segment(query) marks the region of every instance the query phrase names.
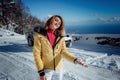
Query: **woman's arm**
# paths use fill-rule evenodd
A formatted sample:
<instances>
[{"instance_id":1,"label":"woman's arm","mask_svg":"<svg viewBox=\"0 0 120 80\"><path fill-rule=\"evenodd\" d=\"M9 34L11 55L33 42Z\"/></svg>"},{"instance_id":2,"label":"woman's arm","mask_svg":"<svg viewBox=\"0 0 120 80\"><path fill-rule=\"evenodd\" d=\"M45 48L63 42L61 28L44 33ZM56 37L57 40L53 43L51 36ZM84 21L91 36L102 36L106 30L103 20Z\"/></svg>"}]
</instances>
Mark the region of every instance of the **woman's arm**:
<instances>
[{"instance_id":1,"label":"woman's arm","mask_svg":"<svg viewBox=\"0 0 120 80\"><path fill-rule=\"evenodd\" d=\"M63 40L62 43L62 48L61 53L63 56L64 57L68 60L74 63L81 65L85 67L89 67L88 66L85 62L85 60L82 60L78 59L73 55L69 53L67 49L65 44L65 40Z\"/></svg>"},{"instance_id":2,"label":"woman's arm","mask_svg":"<svg viewBox=\"0 0 120 80\"><path fill-rule=\"evenodd\" d=\"M41 44L39 34L36 34L34 40L34 49L33 54L34 52L34 58L38 71L38 72L40 75L41 76L45 75L43 65L43 63L41 59Z\"/></svg>"},{"instance_id":3,"label":"woman's arm","mask_svg":"<svg viewBox=\"0 0 120 80\"><path fill-rule=\"evenodd\" d=\"M60 47L62 47L61 52L62 56L68 60L69 61L74 63L74 62L76 59L76 57L70 53L69 53L67 48L66 47L65 40L63 38L62 42L62 46Z\"/></svg>"}]
</instances>

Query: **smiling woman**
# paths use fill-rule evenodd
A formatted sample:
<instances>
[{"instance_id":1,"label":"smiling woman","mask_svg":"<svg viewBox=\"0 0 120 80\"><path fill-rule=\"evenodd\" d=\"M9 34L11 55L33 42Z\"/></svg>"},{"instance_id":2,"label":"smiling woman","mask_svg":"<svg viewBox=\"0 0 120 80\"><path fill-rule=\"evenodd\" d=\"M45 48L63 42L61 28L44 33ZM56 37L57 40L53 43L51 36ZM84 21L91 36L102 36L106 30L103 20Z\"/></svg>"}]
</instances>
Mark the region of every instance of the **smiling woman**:
<instances>
[{"instance_id":1,"label":"smiling woman","mask_svg":"<svg viewBox=\"0 0 120 80\"><path fill-rule=\"evenodd\" d=\"M53 29L57 29L61 24L61 19L60 21L59 17L54 17L51 22L52 25L50 25L54 27L53 28L51 27Z\"/></svg>"},{"instance_id":2,"label":"smiling woman","mask_svg":"<svg viewBox=\"0 0 120 80\"><path fill-rule=\"evenodd\" d=\"M57 15L55 15L48 19L48 21L46 23L44 28L41 32L36 34L35 36L34 45L34 57L36 64L36 66L38 70L38 72L40 76L40 80L53 80L52 78L56 77L56 80L62 80L62 75L63 61L62 59L63 57L69 61L73 63L76 63L81 65L85 67L88 67L84 60L81 60L77 58L68 52L67 48L66 48L64 36L65 36L64 33L64 22L61 16Z\"/></svg>"},{"instance_id":3,"label":"smiling woman","mask_svg":"<svg viewBox=\"0 0 120 80\"><path fill-rule=\"evenodd\" d=\"M50 25L50 29L56 30L57 28L59 30L60 28L63 32L64 30L64 23L61 17L57 16L53 16L55 17L51 17L48 21L48 22L45 26L45 27L48 31L49 27L48 25ZM60 26L62 27L59 27Z\"/></svg>"}]
</instances>

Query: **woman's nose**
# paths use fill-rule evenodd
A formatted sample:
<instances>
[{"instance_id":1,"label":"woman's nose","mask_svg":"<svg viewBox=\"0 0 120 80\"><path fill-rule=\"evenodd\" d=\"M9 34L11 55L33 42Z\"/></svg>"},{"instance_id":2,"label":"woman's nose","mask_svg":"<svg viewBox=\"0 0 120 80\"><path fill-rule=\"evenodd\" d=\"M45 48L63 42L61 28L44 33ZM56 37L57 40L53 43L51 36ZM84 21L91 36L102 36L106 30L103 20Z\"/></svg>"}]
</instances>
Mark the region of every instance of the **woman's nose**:
<instances>
[{"instance_id":1,"label":"woman's nose","mask_svg":"<svg viewBox=\"0 0 120 80\"><path fill-rule=\"evenodd\" d=\"M60 24L56 23L54 24L57 26Z\"/></svg>"}]
</instances>

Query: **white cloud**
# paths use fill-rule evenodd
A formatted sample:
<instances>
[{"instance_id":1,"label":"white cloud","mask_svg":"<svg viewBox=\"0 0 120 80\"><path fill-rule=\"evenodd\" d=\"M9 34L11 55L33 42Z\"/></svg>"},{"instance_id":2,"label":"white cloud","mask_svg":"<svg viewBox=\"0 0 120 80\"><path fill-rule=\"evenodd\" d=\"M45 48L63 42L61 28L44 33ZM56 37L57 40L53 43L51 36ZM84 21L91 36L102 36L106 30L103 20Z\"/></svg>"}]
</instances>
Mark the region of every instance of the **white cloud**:
<instances>
[{"instance_id":1,"label":"white cloud","mask_svg":"<svg viewBox=\"0 0 120 80\"><path fill-rule=\"evenodd\" d=\"M102 18L102 17L97 19L98 21L106 23L120 23L120 16L116 17L106 18Z\"/></svg>"},{"instance_id":2,"label":"white cloud","mask_svg":"<svg viewBox=\"0 0 120 80\"><path fill-rule=\"evenodd\" d=\"M84 25L97 24L115 24L113 23L117 24L115 23L120 23L120 16L116 17L114 17L108 18L103 17L92 19L87 19L81 20L83 19L79 20L70 20L68 21L70 25L71 24L80 25Z\"/></svg>"}]
</instances>

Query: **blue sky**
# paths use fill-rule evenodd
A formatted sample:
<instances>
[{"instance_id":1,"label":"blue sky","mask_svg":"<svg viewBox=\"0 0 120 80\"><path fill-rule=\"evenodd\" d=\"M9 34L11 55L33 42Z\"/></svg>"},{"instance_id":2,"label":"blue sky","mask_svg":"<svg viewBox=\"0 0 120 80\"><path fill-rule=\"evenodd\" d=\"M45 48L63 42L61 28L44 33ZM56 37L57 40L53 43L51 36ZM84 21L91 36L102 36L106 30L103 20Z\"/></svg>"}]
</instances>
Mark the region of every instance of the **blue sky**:
<instances>
[{"instance_id":1,"label":"blue sky","mask_svg":"<svg viewBox=\"0 0 120 80\"><path fill-rule=\"evenodd\" d=\"M93 24L97 22L98 23L120 23L120 0L23 0L24 4L28 6L30 9L30 11L32 15L37 17L42 20L43 20L49 15L54 15L56 14L62 16L64 20L66 25L72 25L89 24Z\"/></svg>"}]
</instances>

